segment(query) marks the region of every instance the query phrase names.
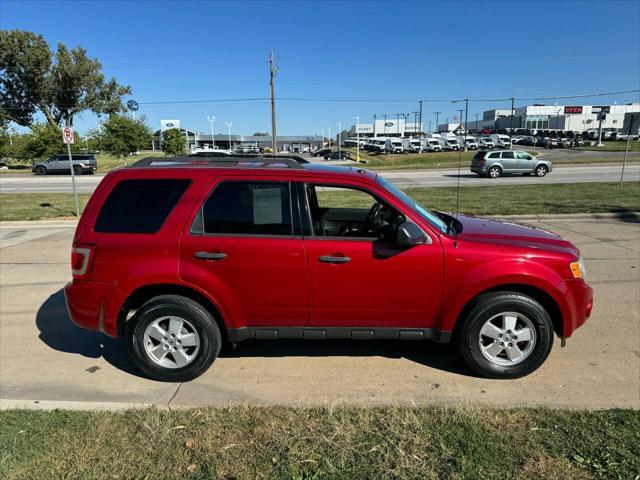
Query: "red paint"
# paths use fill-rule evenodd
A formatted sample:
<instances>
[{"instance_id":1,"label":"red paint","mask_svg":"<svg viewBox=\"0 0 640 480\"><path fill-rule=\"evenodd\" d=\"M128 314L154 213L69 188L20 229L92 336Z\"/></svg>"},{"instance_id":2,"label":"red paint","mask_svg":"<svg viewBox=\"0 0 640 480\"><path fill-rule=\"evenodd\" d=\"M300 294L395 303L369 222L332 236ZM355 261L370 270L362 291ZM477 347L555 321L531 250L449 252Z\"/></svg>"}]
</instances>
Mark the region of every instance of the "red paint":
<instances>
[{"instance_id":1,"label":"red paint","mask_svg":"<svg viewBox=\"0 0 640 480\"><path fill-rule=\"evenodd\" d=\"M580 256L576 247L553 233L516 224L467 216L459 217L465 229L456 237L441 233L376 183L375 174L356 170L218 168L200 166L181 168L133 168L114 171L104 178L87 206L76 231L73 245L92 245L90 264L86 273L64 288L71 317L80 327L102 331L111 336L120 336L118 320L127 299L138 289L150 285L176 285L192 289L215 305L227 327L260 326L353 326L427 328L452 331L463 307L480 293L506 285L522 285L543 291L556 303L562 317L562 336L569 337L586 319L592 310L592 289L582 280L574 280L568 264ZM311 181L363 188L383 198L423 228L432 242L401 251L370 240L338 240L324 238L192 235L189 230L199 207L221 177L256 180ZM134 178L188 178L192 182L156 234L117 234L95 233L92 228L104 199L119 181ZM225 252L224 260L196 260L194 252ZM342 264L323 263L318 260L321 255L348 256L352 261Z\"/></svg>"}]
</instances>

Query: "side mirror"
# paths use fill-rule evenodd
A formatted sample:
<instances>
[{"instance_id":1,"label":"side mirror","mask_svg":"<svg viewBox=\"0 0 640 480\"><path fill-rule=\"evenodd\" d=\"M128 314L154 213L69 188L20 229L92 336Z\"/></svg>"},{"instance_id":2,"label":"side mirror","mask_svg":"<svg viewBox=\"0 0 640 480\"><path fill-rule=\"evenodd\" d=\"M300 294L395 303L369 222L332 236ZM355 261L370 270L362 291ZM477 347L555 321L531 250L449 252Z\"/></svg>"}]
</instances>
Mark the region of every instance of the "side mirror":
<instances>
[{"instance_id":1,"label":"side mirror","mask_svg":"<svg viewBox=\"0 0 640 480\"><path fill-rule=\"evenodd\" d=\"M398 228L396 234L396 244L401 247L406 248L425 243L426 239L425 235L420 228L411 222L405 221Z\"/></svg>"}]
</instances>

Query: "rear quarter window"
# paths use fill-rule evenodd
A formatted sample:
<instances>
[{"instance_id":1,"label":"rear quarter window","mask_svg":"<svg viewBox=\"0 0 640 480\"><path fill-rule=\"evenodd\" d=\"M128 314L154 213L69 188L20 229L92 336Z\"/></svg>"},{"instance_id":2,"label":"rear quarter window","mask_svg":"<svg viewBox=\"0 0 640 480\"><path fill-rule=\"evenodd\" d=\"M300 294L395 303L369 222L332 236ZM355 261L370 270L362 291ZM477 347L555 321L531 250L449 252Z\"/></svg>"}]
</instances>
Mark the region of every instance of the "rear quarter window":
<instances>
[{"instance_id":1,"label":"rear quarter window","mask_svg":"<svg viewBox=\"0 0 640 480\"><path fill-rule=\"evenodd\" d=\"M98 215L94 228L94 232L109 233L154 233L158 231L190 183L189 179L134 179L130 180L123 180L114 187L107 197Z\"/></svg>"}]
</instances>

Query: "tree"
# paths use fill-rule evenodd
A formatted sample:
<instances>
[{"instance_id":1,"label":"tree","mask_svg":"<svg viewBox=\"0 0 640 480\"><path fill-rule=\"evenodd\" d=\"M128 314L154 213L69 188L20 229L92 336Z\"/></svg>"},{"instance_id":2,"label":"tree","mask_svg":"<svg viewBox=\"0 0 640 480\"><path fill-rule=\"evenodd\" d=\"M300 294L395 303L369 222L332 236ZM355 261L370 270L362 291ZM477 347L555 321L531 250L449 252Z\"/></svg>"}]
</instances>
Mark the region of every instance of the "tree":
<instances>
[{"instance_id":1,"label":"tree","mask_svg":"<svg viewBox=\"0 0 640 480\"><path fill-rule=\"evenodd\" d=\"M175 128L173 129L169 129L164 131L162 135L162 149L166 155L173 156L177 156L185 154L185 138L182 134L180 130Z\"/></svg>"},{"instance_id":2,"label":"tree","mask_svg":"<svg viewBox=\"0 0 640 480\"><path fill-rule=\"evenodd\" d=\"M54 55L43 37L27 31L0 31L0 124L12 121L23 126L31 125L36 112L41 112L51 127L60 127L68 120L72 126L74 116L81 111L89 110L97 114L113 114L125 110L121 97L131 93L131 87L119 85L114 78L105 80L100 62L87 56L86 50L78 46L70 50L60 42L57 46L57 50Z\"/></svg>"},{"instance_id":3,"label":"tree","mask_svg":"<svg viewBox=\"0 0 640 480\"><path fill-rule=\"evenodd\" d=\"M257 132L253 133L253 136L269 136L270 134L266 132Z\"/></svg>"},{"instance_id":4,"label":"tree","mask_svg":"<svg viewBox=\"0 0 640 480\"><path fill-rule=\"evenodd\" d=\"M151 130L146 124L144 118L138 120L134 120L121 115L111 115L107 121L103 122L101 129L96 135L99 148L116 157L125 157L131 153L147 147L151 144L152 136Z\"/></svg>"}]
</instances>

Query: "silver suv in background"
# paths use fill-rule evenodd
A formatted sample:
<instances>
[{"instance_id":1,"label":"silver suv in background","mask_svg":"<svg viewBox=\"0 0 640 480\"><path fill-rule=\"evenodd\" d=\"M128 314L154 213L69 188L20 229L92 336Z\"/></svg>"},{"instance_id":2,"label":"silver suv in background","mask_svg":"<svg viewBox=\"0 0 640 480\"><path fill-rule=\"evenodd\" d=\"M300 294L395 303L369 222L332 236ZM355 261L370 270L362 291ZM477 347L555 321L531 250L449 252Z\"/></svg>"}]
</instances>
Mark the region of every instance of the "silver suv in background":
<instances>
[{"instance_id":1,"label":"silver suv in background","mask_svg":"<svg viewBox=\"0 0 640 480\"><path fill-rule=\"evenodd\" d=\"M473 172L481 176L488 176L491 178L497 178L506 173L521 173L527 175L534 174L539 177L543 177L548 173L552 171L552 161L537 158L524 151L514 150L494 150L492 151L479 151L473 158L470 169Z\"/></svg>"},{"instance_id":2,"label":"silver suv in background","mask_svg":"<svg viewBox=\"0 0 640 480\"><path fill-rule=\"evenodd\" d=\"M54 155L44 162L34 163L31 170L37 175L45 175L49 173L70 173L70 168L68 156L67 154L62 154L58 155ZM97 161L95 155L91 154L73 154L72 157L73 168L74 174L79 175L86 173L94 173L97 169Z\"/></svg>"}]
</instances>

